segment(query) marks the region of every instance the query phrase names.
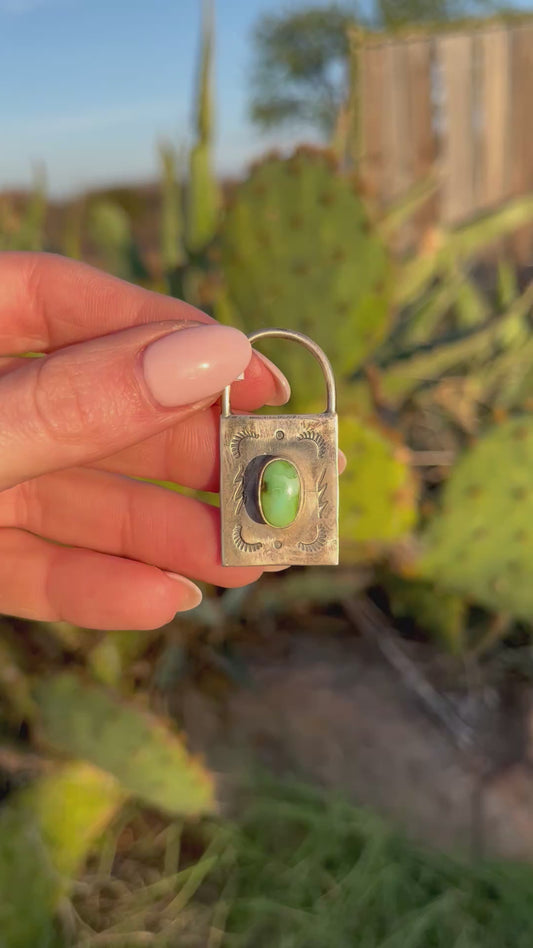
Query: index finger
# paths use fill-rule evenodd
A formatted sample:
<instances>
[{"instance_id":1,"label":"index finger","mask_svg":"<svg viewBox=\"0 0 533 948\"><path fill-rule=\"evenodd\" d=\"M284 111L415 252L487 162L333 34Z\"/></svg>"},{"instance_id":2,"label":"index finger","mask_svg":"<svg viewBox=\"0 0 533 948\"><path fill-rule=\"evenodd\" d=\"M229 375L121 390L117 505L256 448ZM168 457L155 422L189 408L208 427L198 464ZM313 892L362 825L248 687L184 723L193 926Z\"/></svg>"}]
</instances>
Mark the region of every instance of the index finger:
<instances>
[{"instance_id":1,"label":"index finger","mask_svg":"<svg viewBox=\"0 0 533 948\"><path fill-rule=\"evenodd\" d=\"M137 325L166 320L191 321L209 323L214 321L207 314L184 302L128 283L80 262L52 254L24 252L2 252L0 256L0 355L13 355L28 352L45 352Z\"/></svg>"},{"instance_id":2,"label":"index finger","mask_svg":"<svg viewBox=\"0 0 533 948\"><path fill-rule=\"evenodd\" d=\"M193 321L197 323L211 323L216 321L197 308L183 301L139 287L100 271L86 264L53 254L26 252L0 252L0 375L16 367L16 361L1 357L33 352L47 352L134 326L163 321ZM273 405L283 404L288 400L290 388L282 373L266 358L254 350L241 390L245 406L248 401Z\"/></svg>"}]
</instances>

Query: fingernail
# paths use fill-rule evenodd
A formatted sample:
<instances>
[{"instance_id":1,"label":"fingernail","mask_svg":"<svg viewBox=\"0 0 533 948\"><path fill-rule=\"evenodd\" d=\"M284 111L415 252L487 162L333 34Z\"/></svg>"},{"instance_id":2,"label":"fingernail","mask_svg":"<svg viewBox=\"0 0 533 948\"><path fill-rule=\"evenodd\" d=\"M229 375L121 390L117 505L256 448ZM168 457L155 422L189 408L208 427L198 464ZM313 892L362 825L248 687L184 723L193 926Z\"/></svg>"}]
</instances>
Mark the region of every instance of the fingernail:
<instances>
[{"instance_id":1,"label":"fingernail","mask_svg":"<svg viewBox=\"0 0 533 948\"><path fill-rule=\"evenodd\" d=\"M256 351L255 353L264 364L274 378L275 384L275 390L274 394L266 404L272 406L279 406L284 405L289 401L291 394L291 390L289 382L281 371L274 363L261 353Z\"/></svg>"},{"instance_id":2,"label":"fingernail","mask_svg":"<svg viewBox=\"0 0 533 948\"><path fill-rule=\"evenodd\" d=\"M146 384L153 398L163 407L178 407L190 404L208 397L217 395L240 375L247 366L252 356L251 346L246 336L238 330L230 327L213 324L176 331L160 338L146 347L143 357L143 371Z\"/></svg>"},{"instance_id":3,"label":"fingernail","mask_svg":"<svg viewBox=\"0 0 533 948\"><path fill-rule=\"evenodd\" d=\"M202 592L196 585L186 578L178 574L172 572L164 571L166 576L181 585L182 589L182 599L180 603L180 607L178 611L188 611L197 607L202 602Z\"/></svg>"},{"instance_id":4,"label":"fingernail","mask_svg":"<svg viewBox=\"0 0 533 948\"><path fill-rule=\"evenodd\" d=\"M338 450L338 472L340 476L346 468L347 464L347 460L346 456L342 450Z\"/></svg>"},{"instance_id":5,"label":"fingernail","mask_svg":"<svg viewBox=\"0 0 533 948\"><path fill-rule=\"evenodd\" d=\"M276 566L265 566L263 569L264 572L279 572L290 568L290 565L278 565Z\"/></svg>"}]
</instances>

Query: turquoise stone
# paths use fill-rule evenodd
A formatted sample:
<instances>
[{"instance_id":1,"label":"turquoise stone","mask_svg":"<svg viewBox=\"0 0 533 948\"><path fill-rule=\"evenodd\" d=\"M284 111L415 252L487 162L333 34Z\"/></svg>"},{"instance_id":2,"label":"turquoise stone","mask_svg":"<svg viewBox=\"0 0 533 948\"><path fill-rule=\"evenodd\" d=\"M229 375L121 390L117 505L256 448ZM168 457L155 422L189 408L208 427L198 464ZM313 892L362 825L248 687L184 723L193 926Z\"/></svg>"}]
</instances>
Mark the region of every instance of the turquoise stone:
<instances>
[{"instance_id":1,"label":"turquoise stone","mask_svg":"<svg viewBox=\"0 0 533 948\"><path fill-rule=\"evenodd\" d=\"M294 522L299 511L301 496L301 483L299 474L294 464L282 458L277 458L268 462L263 469L259 485L259 495L260 507L264 520L271 526L281 528L287 527Z\"/></svg>"}]
</instances>

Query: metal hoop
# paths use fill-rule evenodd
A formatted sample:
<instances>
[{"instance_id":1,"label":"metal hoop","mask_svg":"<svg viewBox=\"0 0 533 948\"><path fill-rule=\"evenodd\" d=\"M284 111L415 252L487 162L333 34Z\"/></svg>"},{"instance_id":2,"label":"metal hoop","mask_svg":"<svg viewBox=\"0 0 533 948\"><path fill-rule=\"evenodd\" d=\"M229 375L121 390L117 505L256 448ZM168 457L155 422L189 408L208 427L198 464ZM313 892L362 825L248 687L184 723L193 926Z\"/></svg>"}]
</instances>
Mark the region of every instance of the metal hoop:
<instances>
[{"instance_id":1,"label":"metal hoop","mask_svg":"<svg viewBox=\"0 0 533 948\"><path fill-rule=\"evenodd\" d=\"M253 332L248 335L248 339L252 344L258 340L266 338L281 338L290 340L301 344L313 355L320 365L326 382L327 405L325 414L333 414L336 410L336 391L334 374L330 362L321 348L311 339L305 335L296 331L274 328L276 329L264 329ZM222 396L222 417L230 416L230 385L224 389Z\"/></svg>"}]
</instances>

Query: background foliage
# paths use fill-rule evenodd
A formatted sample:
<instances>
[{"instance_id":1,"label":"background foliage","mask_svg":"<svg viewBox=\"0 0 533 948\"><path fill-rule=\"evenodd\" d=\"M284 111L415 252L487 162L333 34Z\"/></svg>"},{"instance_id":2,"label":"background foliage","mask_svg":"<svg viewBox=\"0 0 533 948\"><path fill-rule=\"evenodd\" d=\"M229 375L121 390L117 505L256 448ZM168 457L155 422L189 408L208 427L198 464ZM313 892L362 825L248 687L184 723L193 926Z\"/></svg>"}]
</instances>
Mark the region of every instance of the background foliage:
<instances>
[{"instance_id":1,"label":"background foliage","mask_svg":"<svg viewBox=\"0 0 533 948\"><path fill-rule=\"evenodd\" d=\"M485 655L517 628L529 635L533 606L529 577L533 379L531 368L533 287L502 253L488 274L473 264L533 217L533 196L516 200L401 257L394 250L394 234L435 192L430 179L381 214L365 199L353 168L345 168L333 146L297 148L292 155L266 155L241 182L221 183L213 176L212 18L204 20L195 114L195 139L188 156L167 142L160 147L161 177L157 190L118 189L88 195L60 209L48 205L43 172L27 200L1 199L0 248L59 251L95 263L118 276L185 299L248 331L275 323L307 333L323 345L333 363L339 387L340 437L349 465L341 486L342 571L337 576L297 573L256 594L267 610L280 612L304 590L306 602L344 600L352 591L379 587L390 616L415 618L428 636L464 660ZM195 646L160 630L150 635L111 630L100 638L62 623L25 626L25 642L15 620L2 624L0 687L1 728L16 767L0 812L0 930L8 948L68 943L68 923L61 937L55 920L89 851L109 873L121 835L138 799L168 820L150 845L164 836L165 866L142 892L140 913L158 905L159 944L170 944L187 917L186 908L198 892L218 915L209 921L206 946L221 945L226 923L240 934L228 944L349 945L363 924L366 945L525 945L531 942L531 923L520 897L531 881L525 869L471 871L412 850L368 817L292 790L254 810L235 834L207 827L194 857L180 863L176 817L201 816L215 809L213 780L203 763L192 758L166 709L150 709L141 669L154 666L158 683L178 682ZM257 27L253 114L262 125L297 118L333 135L337 113L357 91L356 53L346 32L353 15L337 7L266 19ZM206 650L235 682L241 671L225 642L225 626L244 611L246 591L209 591L190 637L206 632ZM297 350L276 346L270 351L291 380L296 411L319 411L323 396L319 378ZM123 918L109 920L110 943L143 943L133 887L119 897ZM382 3L378 19L389 26L426 14L426 6ZM77 927L80 944L107 944L90 937L88 921ZM27 911L27 889L32 884L31 911ZM439 16L459 12L445 4Z\"/></svg>"}]
</instances>

